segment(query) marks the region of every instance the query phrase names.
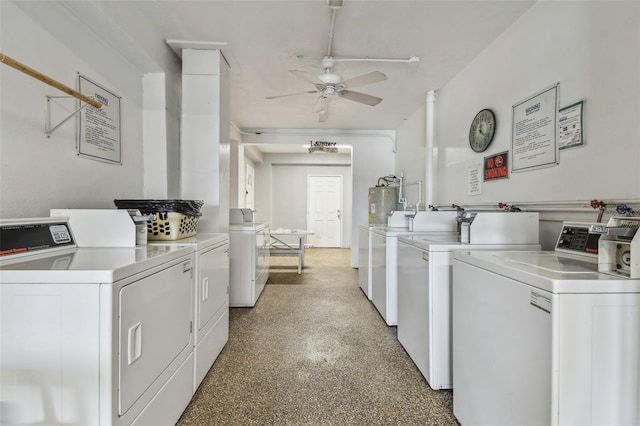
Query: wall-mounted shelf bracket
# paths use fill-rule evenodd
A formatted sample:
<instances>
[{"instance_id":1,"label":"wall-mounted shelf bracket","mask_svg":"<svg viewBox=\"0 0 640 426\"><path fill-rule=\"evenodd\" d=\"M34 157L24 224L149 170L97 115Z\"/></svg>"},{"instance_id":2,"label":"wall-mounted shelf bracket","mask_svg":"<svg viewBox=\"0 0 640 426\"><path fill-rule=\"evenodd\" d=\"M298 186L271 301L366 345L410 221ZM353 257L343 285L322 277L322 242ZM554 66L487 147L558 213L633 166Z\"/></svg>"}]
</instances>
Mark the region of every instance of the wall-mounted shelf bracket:
<instances>
[{"instance_id":1,"label":"wall-mounted shelf bracket","mask_svg":"<svg viewBox=\"0 0 640 426\"><path fill-rule=\"evenodd\" d=\"M58 128L72 118L84 108L90 104L84 103L78 108L56 125L52 127L51 122L51 100L59 98L73 98L73 96L46 96L45 109L45 135L48 137Z\"/></svg>"},{"instance_id":2,"label":"wall-mounted shelf bracket","mask_svg":"<svg viewBox=\"0 0 640 426\"><path fill-rule=\"evenodd\" d=\"M0 62L41 81L55 88L76 98L85 103L68 117L51 129L50 106L50 100L57 97L49 96L46 97L45 112L45 134L49 137L51 133L89 104L99 109L104 105L91 97L85 95L19 62L12 58L0 53Z\"/></svg>"}]
</instances>

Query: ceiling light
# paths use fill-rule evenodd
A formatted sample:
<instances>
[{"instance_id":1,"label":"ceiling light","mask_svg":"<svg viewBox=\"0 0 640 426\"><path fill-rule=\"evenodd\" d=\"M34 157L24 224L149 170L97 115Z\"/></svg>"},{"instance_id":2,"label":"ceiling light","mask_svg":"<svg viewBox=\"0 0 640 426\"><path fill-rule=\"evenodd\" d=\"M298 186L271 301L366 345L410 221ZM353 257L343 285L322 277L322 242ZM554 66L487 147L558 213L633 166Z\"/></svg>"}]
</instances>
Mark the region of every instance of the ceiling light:
<instances>
[{"instance_id":1,"label":"ceiling light","mask_svg":"<svg viewBox=\"0 0 640 426\"><path fill-rule=\"evenodd\" d=\"M328 6L331 8L335 9L340 8L343 6L344 0L328 0Z\"/></svg>"}]
</instances>

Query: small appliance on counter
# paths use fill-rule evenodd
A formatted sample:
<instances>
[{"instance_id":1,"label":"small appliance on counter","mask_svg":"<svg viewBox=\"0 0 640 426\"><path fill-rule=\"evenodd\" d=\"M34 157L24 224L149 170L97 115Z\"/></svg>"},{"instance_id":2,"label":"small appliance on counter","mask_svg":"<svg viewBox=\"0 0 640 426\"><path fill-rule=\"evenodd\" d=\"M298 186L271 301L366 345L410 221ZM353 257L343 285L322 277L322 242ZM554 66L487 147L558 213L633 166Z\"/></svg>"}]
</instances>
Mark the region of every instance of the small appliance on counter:
<instances>
[{"instance_id":1,"label":"small appliance on counter","mask_svg":"<svg viewBox=\"0 0 640 426\"><path fill-rule=\"evenodd\" d=\"M640 233L637 232L640 225L640 217L611 217L604 230L605 233L599 238L598 261L598 268L600 272L608 273L634 279L640 278Z\"/></svg>"}]
</instances>

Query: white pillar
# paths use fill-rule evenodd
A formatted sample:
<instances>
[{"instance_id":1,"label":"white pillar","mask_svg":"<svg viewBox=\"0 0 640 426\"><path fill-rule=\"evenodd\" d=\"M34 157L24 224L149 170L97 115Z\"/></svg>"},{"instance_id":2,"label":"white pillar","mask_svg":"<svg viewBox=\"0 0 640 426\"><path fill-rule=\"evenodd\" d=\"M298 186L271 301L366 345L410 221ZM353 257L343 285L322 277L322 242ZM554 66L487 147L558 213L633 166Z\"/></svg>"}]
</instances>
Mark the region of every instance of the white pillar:
<instances>
[{"instance_id":1,"label":"white pillar","mask_svg":"<svg viewBox=\"0 0 640 426\"><path fill-rule=\"evenodd\" d=\"M228 232L228 222L230 174L230 144L229 67L219 50L182 49L183 68L182 75L181 167L181 198L204 200L201 217L198 228L199 232Z\"/></svg>"},{"instance_id":2,"label":"white pillar","mask_svg":"<svg viewBox=\"0 0 640 426\"><path fill-rule=\"evenodd\" d=\"M426 159L426 166L425 205L428 209L429 205L433 204L433 190L435 185L434 180L434 169L436 165L436 156L434 150L434 120L435 98L435 91L429 91L426 96Z\"/></svg>"}]
</instances>

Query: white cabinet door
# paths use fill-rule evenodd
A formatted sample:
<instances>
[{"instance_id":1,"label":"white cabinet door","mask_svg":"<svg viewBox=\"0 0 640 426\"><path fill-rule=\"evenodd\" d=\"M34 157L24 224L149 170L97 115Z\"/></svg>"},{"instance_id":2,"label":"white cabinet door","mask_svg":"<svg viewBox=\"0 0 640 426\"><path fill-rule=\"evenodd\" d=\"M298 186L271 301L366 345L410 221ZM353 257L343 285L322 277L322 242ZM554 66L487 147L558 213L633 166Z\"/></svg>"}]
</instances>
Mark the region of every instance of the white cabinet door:
<instances>
[{"instance_id":1,"label":"white cabinet door","mask_svg":"<svg viewBox=\"0 0 640 426\"><path fill-rule=\"evenodd\" d=\"M191 331L192 309L192 260L187 260L125 286L120 290L119 359L119 414L123 415L144 392L182 351L192 349Z\"/></svg>"}]
</instances>

